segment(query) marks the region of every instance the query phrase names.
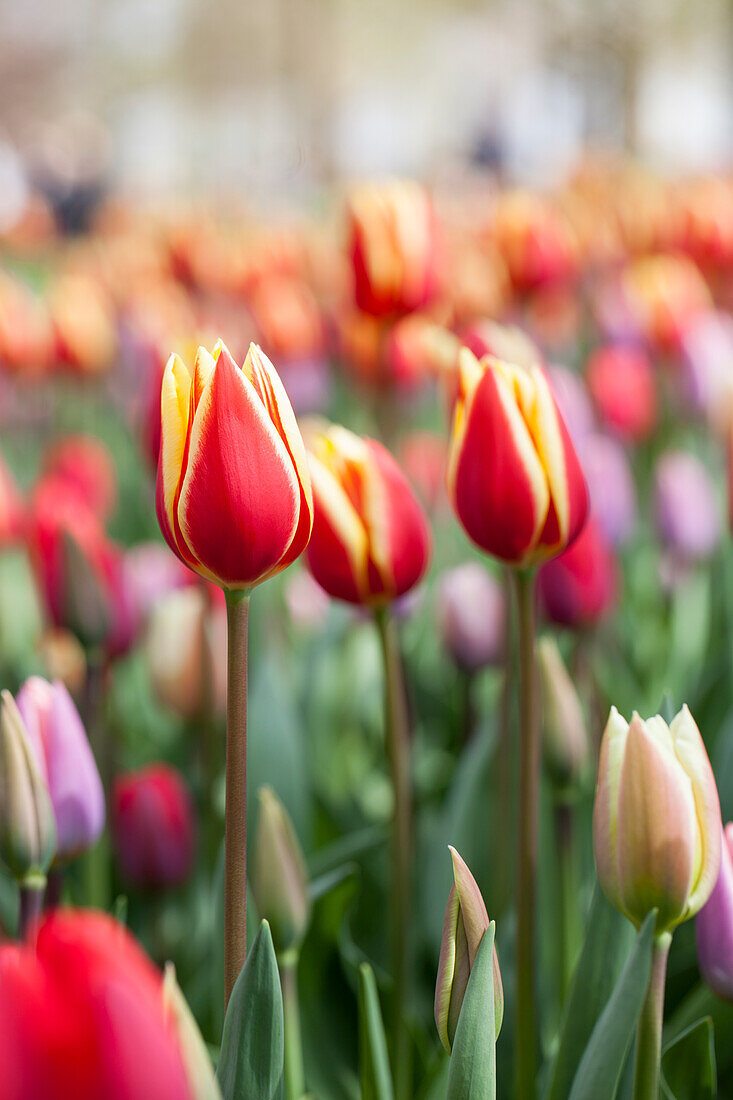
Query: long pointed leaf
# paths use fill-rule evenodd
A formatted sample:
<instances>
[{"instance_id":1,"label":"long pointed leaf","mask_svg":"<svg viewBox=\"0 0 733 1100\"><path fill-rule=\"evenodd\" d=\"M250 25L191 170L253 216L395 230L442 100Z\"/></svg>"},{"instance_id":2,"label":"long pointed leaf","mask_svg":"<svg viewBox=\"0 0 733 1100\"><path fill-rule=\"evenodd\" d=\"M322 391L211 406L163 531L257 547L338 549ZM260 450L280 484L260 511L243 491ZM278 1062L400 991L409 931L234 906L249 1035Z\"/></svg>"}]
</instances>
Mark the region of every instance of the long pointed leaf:
<instances>
[{"instance_id":1,"label":"long pointed leaf","mask_svg":"<svg viewBox=\"0 0 733 1100\"><path fill-rule=\"evenodd\" d=\"M492 920L481 941L465 992L452 1049L448 1079L447 1100L496 1100L496 1074L493 957L495 925Z\"/></svg>"},{"instance_id":2,"label":"long pointed leaf","mask_svg":"<svg viewBox=\"0 0 733 1100\"><path fill-rule=\"evenodd\" d=\"M717 1094L717 1078L712 1019L708 1016L691 1025L665 1048L662 1055L662 1092L666 1100L712 1100Z\"/></svg>"},{"instance_id":3,"label":"long pointed leaf","mask_svg":"<svg viewBox=\"0 0 733 1100\"><path fill-rule=\"evenodd\" d=\"M388 1054L378 993L374 972L368 963L362 963L359 967L359 1049L361 1094L362 1100L393 1100L393 1087L390 1072Z\"/></svg>"}]
</instances>

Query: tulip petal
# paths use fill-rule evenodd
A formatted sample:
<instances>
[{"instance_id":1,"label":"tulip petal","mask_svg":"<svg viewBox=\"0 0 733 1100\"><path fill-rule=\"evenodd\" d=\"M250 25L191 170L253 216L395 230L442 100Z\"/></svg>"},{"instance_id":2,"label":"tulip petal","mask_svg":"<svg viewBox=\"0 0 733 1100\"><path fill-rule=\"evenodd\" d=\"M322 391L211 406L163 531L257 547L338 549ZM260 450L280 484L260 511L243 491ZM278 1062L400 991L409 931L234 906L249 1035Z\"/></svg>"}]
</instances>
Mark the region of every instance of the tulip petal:
<instances>
[{"instance_id":1,"label":"tulip petal","mask_svg":"<svg viewBox=\"0 0 733 1100\"><path fill-rule=\"evenodd\" d=\"M456 944L459 913L459 900L454 884L450 891L445 913L438 966L434 1010L434 1017L441 1042L446 1051L450 1054L451 1044L449 1033L449 1020L451 997L454 981L456 958Z\"/></svg>"},{"instance_id":2,"label":"tulip petal","mask_svg":"<svg viewBox=\"0 0 733 1100\"><path fill-rule=\"evenodd\" d=\"M719 996L733 1002L733 825L728 824L721 846L721 860L718 878L709 899L699 912L696 923L698 958L701 972L705 981Z\"/></svg>"},{"instance_id":3,"label":"tulip petal","mask_svg":"<svg viewBox=\"0 0 733 1100\"><path fill-rule=\"evenodd\" d=\"M178 518L183 538L199 569L225 586L242 589L257 583L282 559L289 548L298 524L300 488L289 454L251 383L222 347L215 369L201 393L190 434L189 455L178 506Z\"/></svg>"},{"instance_id":4,"label":"tulip petal","mask_svg":"<svg viewBox=\"0 0 733 1100\"><path fill-rule=\"evenodd\" d=\"M176 554L189 564L191 560L185 546L177 537L177 507L187 448L192 386L190 374L180 357L174 354L169 359L163 374L161 390L161 440L156 492L156 506L159 522L165 539Z\"/></svg>"},{"instance_id":5,"label":"tulip petal","mask_svg":"<svg viewBox=\"0 0 733 1100\"><path fill-rule=\"evenodd\" d=\"M593 814L594 855L599 880L608 898L615 907L624 910L616 856L619 785L629 725L616 708L612 706L602 739Z\"/></svg>"},{"instance_id":6,"label":"tulip petal","mask_svg":"<svg viewBox=\"0 0 733 1100\"><path fill-rule=\"evenodd\" d=\"M378 442L369 439L365 441L369 457L364 469L370 474L364 478L365 488L364 512L369 534L370 554L384 584L385 594L390 598L398 597L408 591L422 576L427 566L430 550L430 532L423 512L404 474L390 453Z\"/></svg>"},{"instance_id":7,"label":"tulip petal","mask_svg":"<svg viewBox=\"0 0 733 1100\"><path fill-rule=\"evenodd\" d=\"M309 463L315 507L315 515L312 534L307 550L309 568L317 581L332 595L350 602L360 603L368 594L369 541L366 530L358 513L338 479L318 457L311 453Z\"/></svg>"},{"instance_id":8,"label":"tulip petal","mask_svg":"<svg viewBox=\"0 0 733 1100\"><path fill-rule=\"evenodd\" d=\"M719 798L715 779L700 732L686 704L672 722L670 729L675 753L691 782L699 835L691 895L688 900L687 912L691 916L704 905L715 885L719 872L721 857L721 818Z\"/></svg>"}]
</instances>

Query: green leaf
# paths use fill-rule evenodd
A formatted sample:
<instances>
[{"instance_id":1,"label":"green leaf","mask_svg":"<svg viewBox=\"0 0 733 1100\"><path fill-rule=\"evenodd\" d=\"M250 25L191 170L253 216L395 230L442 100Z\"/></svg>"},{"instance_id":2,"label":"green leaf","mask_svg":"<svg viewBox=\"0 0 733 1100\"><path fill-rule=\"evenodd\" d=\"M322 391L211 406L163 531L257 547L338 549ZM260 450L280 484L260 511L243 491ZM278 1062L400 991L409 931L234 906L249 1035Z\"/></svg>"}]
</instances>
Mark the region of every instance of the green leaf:
<instances>
[{"instance_id":1,"label":"green leaf","mask_svg":"<svg viewBox=\"0 0 733 1100\"><path fill-rule=\"evenodd\" d=\"M362 963L359 968L359 1047L361 1092L362 1100L393 1100L393 1089L388 1058L387 1047L374 972L368 963Z\"/></svg>"},{"instance_id":2,"label":"green leaf","mask_svg":"<svg viewBox=\"0 0 733 1100\"><path fill-rule=\"evenodd\" d=\"M243 968L234 986L225 1017L217 1075L224 1100L279 1100L282 1093L284 1054L284 1030L282 997L278 970L269 924L263 920Z\"/></svg>"},{"instance_id":3,"label":"green leaf","mask_svg":"<svg viewBox=\"0 0 733 1100\"><path fill-rule=\"evenodd\" d=\"M634 936L631 924L611 906L603 894L600 885L596 884L587 919L587 933L569 992L560 1035L560 1040L546 1094L546 1100L567 1100L579 1064L596 1022L609 998L633 943Z\"/></svg>"},{"instance_id":4,"label":"green leaf","mask_svg":"<svg viewBox=\"0 0 733 1100\"><path fill-rule=\"evenodd\" d=\"M717 1094L717 1079L713 1027L712 1019L708 1016L691 1025L662 1050L661 1080L662 1092L666 1100L712 1100Z\"/></svg>"},{"instance_id":5,"label":"green leaf","mask_svg":"<svg viewBox=\"0 0 733 1100\"><path fill-rule=\"evenodd\" d=\"M656 909L646 916L635 943L608 1002L595 1026L576 1073L569 1100L612 1100L615 1096L646 994L650 974Z\"/></svg>"},{"instance_id":6,"label":"green leaf","mask_svg":"<svg viewBox=\"0 0 733 1100\"><path fill-rule=\"evenodd\" d=\"M469 979L460 1013L451 1055L448 1079L447 1100L494 1100L496 1093L496 1069L494 1001L493 954L495 926L493 920L482 938Z\"/></svg>"}]
</instances>

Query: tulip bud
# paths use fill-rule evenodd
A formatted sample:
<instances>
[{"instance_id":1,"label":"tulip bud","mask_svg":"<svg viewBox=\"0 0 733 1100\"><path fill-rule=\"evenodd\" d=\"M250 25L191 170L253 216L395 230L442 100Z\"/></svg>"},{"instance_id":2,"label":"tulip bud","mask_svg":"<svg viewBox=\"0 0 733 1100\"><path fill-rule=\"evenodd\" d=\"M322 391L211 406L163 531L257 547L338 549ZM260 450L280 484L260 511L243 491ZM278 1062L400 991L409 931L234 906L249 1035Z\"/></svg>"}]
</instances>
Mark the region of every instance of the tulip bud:
<instances>
[{"instance_id":1,"label":"tulip bud","mask_svg":"<svg viewBox=\"0 0 733 1100\"><path fill-rule=\"evenodd\" d=\"M112 793L112 821L115 850L123 877L136 888L162 888L176 886L188 877L193 861L195 838L193 807L189 792L181 776L174 768L164 764L154 764L136 772L118 776L115 780Z\"/></svg>"},{"instance_id":2,"label":"tulip bud","mask_svg":"<svg viewBox=\"0 0 733 1100\"><path fill-rule=\"evenodd\" d=\"M696 923L698 959L700 970L704 980L717 995L733 1003L733 822L725 827L721 844L721 858L720 869L716 884L707 902L699 912Z\"/></svg>"},{"instance_id":3,"label":"tulip bud","mask_svg":"<svg viewBox=\"0 0 733 1100\"><path fill-rule=\"evenodd\" d=\"M490 924L484 902L474 878L462 858L453 847L449 847L452 859L454 881L449 894L444 921L436 985L434 1014L437 1028L443 1046L450 1053L458 1024L460 1012L471 971L482 939ZM494 947L493 962L495 1021L495 1029L497 1038L502 1025L504 1006L503 989L497 954Z\"/></svg>"},{"instance_id":4,"label":"tulip bud","mask_svg":"<svg viewBox=\"0 0 733 1100\"><path fill-rule=\"evenodd\" d=\"M498 661L503 651L506 611L504 594L501 585L479 563L469 562L447 571L441 576L438 589L437 608L440 633L446 649L459 668L471 673Z\"/></svg>"},{"instance_id":5,"label":"tulip bud","mask_svg":"<svg viewBox=\"0 0 733 1100\"><path fill-rule=\"evenodd\" d=\"M573 628L588 627L598 622L612 610L616 599L618 585L616 559L592 516L575 542L560 555L542 566L538 579L538 589L546 616L552 623Z\"/></svg>"},{"instance_id":6,"label":"tulip bud","mask_svg":"<svg viewBox=\"0 0 733 1100\"><path fill-rule=\"evenodd\" d=\"M706 559L714 552L720 540L721 524L714 486L705 466L693 454L682 451L671 451L663 455L656 466L654 496L656 525L661 540L677 559L686 562Z\"/></svg>"},{"instance_id":7,"label":"tulip bud","mask_svg":"<svg viewBox=\"0 0 733 1100\"><path fill-rule=\"evenodd\" d=\"M583 468L588 484L593 517L612 546L619 546L627 542L633 533L637 520L637 498L635 482L628 458L623 448L616 440L597 432L583 438L580 455Z\"/></svg>"},{"instance_id":8,"label":"tulip bud","mask_svg":"<svg viewBox=\"0 0 733 1100\"><path fill-rule=\"evenodd\" d=\"M154 694L161 703L185 719L192 719L202 714L209 706L218 714L224 713L226 698L226 610L213 598L209 608L207 594L200 587L187 587L167 594L154 608L147 631L145 645L149 673Z\"/></svg>"},{"instance_id":9,"label":"tulip bud","mask_svg":"<svg viewBox=\"0 0 733 1100\"><path fill-rule=\"evenodd\" d=\"M59 681L51 683L38 676L31 676L21 688L16 701L42 774L47 784L55 816L57 840L56 860L71 859L92 846L100 836L105 820L105 801L100 775L80 717L66 687Z\"/></svg>"},{"instance_id":10,"label":"tulip bud","mask_svg":"<svg viewBox=\"0 0 733 1100\"><path fill-rule=\"evenodd\" d=\"M19 882L35 877L44 877L55 852L56 836L52 803L20 713L9 691L2 691L0 707L0 857Z\"/></svg>"},{"instance_id":11,"label":"tulip bud","mask_svg":"<svg viewBox=\"0 0 733 1100\"><path fill-rule=\"evenodd\" d=\"M221 1100L221 1093L207 1048L195 1019L178 984L173 963L169 962L165 965L162 992L164 1013L171 1022L178 1041L184 1068L190 1091L190 1100Z\"/></svg>"},{"instance_id":12,"label":"tulip bud","mask_svg":"<svg viewBox=\"0 0 733 1100\"><path fill-rule=\"evenodd\" d=\"M259 822L252 862L251 879L252 891L260 917L270 924L275 949L278 955L299 946L307 928L310 912L307 874L301 848L288 814L272 789L266 786L259 790Z\"/></svg>"},{"instance_id":13,"label":"tulip bud","mask_svg":"<svg viewBox=\"0 0 733 1100\"><path fill-rule=\"evenodd\" d=\"M702 738L686 705L669 725L659 715L643 721L636 712L629 725L613 707L602 740L593 818L594 850L598 878L611 903L638 927L651 910L657 908L657 934L669 931L698 912L710 896L719 873L721 854L721 825L718 792Z\"/></svg>"},{"instance_id":14,"label":"tulip bud","mask_svg":"<svg viewBox=\"0 0 733 1100\"><path fill-rule=\"evenodd\" d=\"M560 788L571 787L581 779L589 762L589 742L584 718L578 694L565 666L556 642L548 635L538 641L537 654L542 690L543 746L545 759L554 782Z\"/></svg>"},{"instance_id":15,"label":"tulip bud","mask_svg":"<svg viewBox=\"0 0 733 1100\"><path fill-rule=\"evenodd\" d=\"M654 427L657 414L657 400L652 364L644 352L633 347L609 345L598 349L590 358L586 366L586 373L588 388L603 423L625 440L638 441L648 438Z\"/></svg>"}]
</instances>

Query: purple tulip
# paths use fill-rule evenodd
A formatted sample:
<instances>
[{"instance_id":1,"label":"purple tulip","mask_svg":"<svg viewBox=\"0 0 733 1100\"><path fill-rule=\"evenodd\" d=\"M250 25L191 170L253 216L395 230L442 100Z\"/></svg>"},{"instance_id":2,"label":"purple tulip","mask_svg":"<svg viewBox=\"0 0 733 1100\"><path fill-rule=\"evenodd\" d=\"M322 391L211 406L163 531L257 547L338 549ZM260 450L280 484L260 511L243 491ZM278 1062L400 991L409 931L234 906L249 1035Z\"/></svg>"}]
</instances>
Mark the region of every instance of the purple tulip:
<instances>
[{"instance_id":1,"label":"purple tulip","mask_svg":"<svg viewBox=\"0 0 733 1100\"><path fill-rule=\"evenodd\" d=\"M715 422L723 409L727 408L728 398L733 386L733 317L725 313L712 311L702 314L693 320L685 332L682 343L683 382L686 396L696 412L706 415Z\"/></svg>"},{"instance_id":2,"label":"purple tulip","mask_svg":"<svg viewBox=\"0 0 733 1100\"><path fill-rule=\"evenodd\" d=\"M128 596L136 632L146 623L155 605L169 593L190 584L190 571L160 542L145 542L125 552L123 564L123 584Z\"/></svg>"},{"instance_id":3,"label":"purple tulip","mask_svg":"<svg viewBox=\"0 0 733 1100\"><path fill-rule=\"evenodd\" d=\"M579 447L584 439L592 433L594 428L594 415L589 395L581 377L567 367L558 365L550 365L547 369L553 393L568 430L575 445Z\"/></svg>"},{"instance_id":4,"label":"purple tulip","mask_svg":"<svg viewBox=\"0 0 733 1100\"><path fill-rule=\"evenodd\" d=\"M16 700L40 768L48 787L56 821L57 837L57 860L63 861L74 857L93 845L101 833L105 819L105 804L102 784L95 760L79 715L68 691L61 681L49 682L38 676L31 676L18 692Z\"/></svg>"},{"instance_id":5,"label":"purple tulip","mask_svg":"<svg viewBox=\"0 0 733 1100\"><path fill-rule=\"evenodd\" d=\"M654 513L658 534L665 546L678 561L686 563L709 558L719 543L721 528L718 504L711 479L704 465L692 454L682 451L668 451L659 461L655 472Z\"/></svg>"},{"instance_id":6,"label":"purple tulip","mask_svg":"<svg viewBox=\"0 0 733 1100\"><path fill-rule=\"evenodd\" d=\"M733 1003L733 822L725 827L722 847L720 872L716 884L708 901L698 915L696 925L699 968L704 980L717 995Z\"/></svg>"},{"instance_id":7,"label":"purple tulip","mask_svg":"<svg viewBox=\"0 0 733 1100\"><path fill-rule=\"evenodd\" d=\"M480 564L471 562L456 567L443 573L438 586L437 607L438 623L445 648L459 667L470 672L499 661L503 652L505 619L506 614L503 588Z\"/></svg>"},{"instance_id":8,"label":"purple tulip","mask_svg":"<svg viewBox=\"0 0 733 1100\"><path fill-rule=\"evenodd\" d=\"M637 494L632 472L627 456L621 444L607 436L597 433L584 437L579 447L580 458L589 488L592 511L599 526L612 546L622 546L632 536L637 520Z\"/></svg>"}]
</instances>

